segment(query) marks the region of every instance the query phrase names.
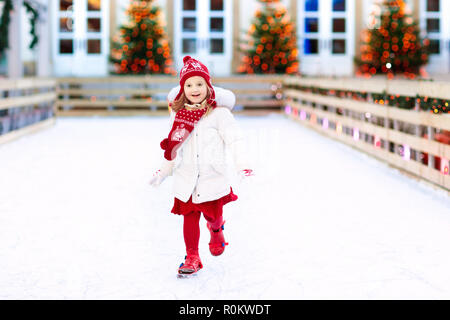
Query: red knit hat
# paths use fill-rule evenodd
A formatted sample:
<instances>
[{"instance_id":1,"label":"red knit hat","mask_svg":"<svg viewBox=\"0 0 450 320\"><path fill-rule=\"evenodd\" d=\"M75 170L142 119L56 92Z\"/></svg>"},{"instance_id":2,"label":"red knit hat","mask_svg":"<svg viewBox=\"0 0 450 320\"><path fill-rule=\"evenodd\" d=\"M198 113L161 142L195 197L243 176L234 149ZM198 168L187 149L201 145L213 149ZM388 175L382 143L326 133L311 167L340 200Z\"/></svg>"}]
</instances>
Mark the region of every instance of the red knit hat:
<instances>
[{"instance_id":1,"label":"red knit hat","mask_svg":"<svg viewBox=\"0 0 450 320\"><path fill-rule=\"evenodd\" d=\"M180 72L180 90L175 99L178 100L181 95L184 91L184 84L187 79L194 76L200 76L204 78L210 90L210 96L206 103L214 107L216 106L215 96L215 92L212 86L209 71L205 65L199 61L190 57L191 56L185 56L183 59L184 65Z\"/></svg>"}]
</instances>

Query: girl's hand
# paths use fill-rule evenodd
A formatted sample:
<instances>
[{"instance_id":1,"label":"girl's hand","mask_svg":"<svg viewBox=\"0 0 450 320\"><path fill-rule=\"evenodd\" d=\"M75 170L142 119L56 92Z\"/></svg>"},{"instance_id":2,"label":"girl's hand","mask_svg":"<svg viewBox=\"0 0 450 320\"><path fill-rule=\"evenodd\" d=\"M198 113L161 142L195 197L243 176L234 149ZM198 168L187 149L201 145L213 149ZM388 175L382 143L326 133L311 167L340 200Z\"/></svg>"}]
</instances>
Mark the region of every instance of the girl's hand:
<instances>
[{"instance_id":1,"label":"girl's hand","mask_svg":"<svg viewBox=\"0 0 450 320\"><path fill-rule=\"evenodd\" d=\"M157 170L153 175L149 182L150 185L154 187L158 187L161 184L164 179L161 174L161 170Z\"/></svg>"}]
</instances>

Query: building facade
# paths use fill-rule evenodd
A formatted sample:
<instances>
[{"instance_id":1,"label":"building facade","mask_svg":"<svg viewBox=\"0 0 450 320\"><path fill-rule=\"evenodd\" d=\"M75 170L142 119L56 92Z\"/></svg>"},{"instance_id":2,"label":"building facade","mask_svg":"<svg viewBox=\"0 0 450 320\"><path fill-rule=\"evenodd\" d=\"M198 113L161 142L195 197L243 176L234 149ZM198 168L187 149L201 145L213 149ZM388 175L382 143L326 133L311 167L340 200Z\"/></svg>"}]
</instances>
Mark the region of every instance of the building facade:
<instances>
[{"instance_id":1,"label":"building facade","mask_svg":"<svg viewBox=\"0 0 450 320\"><path fill-rule=\"evenodd\" d=\"M38 48L32 51L26 48L28 33L27 21L24 11L13 14L10 30L11 47L3 66L11 77L34 73L39 76L107 76L112 69L108 61L110 50L110 39L117 31L119 26L127 21L125 12L130 0L35 0L44 6L38 26L40 39ZM260 5L257 0L155 0L154 4L160 6L163 12L165 25L177 70L181 68L182 56L189 55L198 58L206 64L215 76L225 76L234 73L241 58L238 51L239 40L250 26L255 12ZM361 30L375 26L373 19L379 0L281 0L280 3L286 7L296 25L301 73L311 75L350 76L354 73L354 57L359 51ZM433 50L427 70L431 74L450 74L450 0L406 0L414 17L420 24L422 32L431 40ZM23 0L14 0L15 5L20 6ZM27 69L23 67L35 65Z\"/></svg>"}]
</instances>

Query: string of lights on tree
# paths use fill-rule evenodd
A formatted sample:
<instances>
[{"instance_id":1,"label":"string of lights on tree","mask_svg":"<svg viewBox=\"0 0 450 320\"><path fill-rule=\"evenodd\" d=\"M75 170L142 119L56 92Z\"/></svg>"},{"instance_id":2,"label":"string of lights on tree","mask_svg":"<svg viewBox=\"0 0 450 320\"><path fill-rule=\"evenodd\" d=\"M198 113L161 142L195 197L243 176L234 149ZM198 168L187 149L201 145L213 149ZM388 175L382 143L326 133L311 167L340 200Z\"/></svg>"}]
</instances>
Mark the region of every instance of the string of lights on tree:
<instances>
[{"instance_id":1,"label":"string of lights on tree","mask_svg":"<svg viewBox=\"0 0 450 320\"><path fill-rule=\"evenodd\" d=\"M238 73L255 74L297 74L299 69L298 53L296 35L296 30L286 9L278 0L258 0L261 6L256 12L245 38L241 43L239 50L243 55L242 61L238 68Z\"/></svg>"},{"instance_id":2,"label":"string of lights on tree","mask_svg":"<svg viewBox=\"0 0 450 320\"><path fill-rule=\"evenodd\" d=\"M176 73L173 67L173 60L171 56L168 39L164 31L164 23L162 17L162 10L157 6L153 5L153 0L143 0L141 1L131 1L126 13L129 20L127 24L121 26L118 35L114 36L112 43L111 55L110 59L113 63L117 74L160 74L175 75Z\"/></svg>"},{"instance_id":3,"label":"string of lights on tree","mask_svg":"<svg viewBox=\"0 0 450 320\"><path fill-rule=\"evenodd\" d=\"M379 5L379 10L374 15L374 26L363 31L362 36L361 55L354 60L358 66L357 75L362 75L370 77L376 74L385 74L390 80L396 75L402 75L413 80L421 73L421 67L427 64L430 41L427 39L420 39L420 30L417 23L412 17L412 13L403 0L384 0Z\"/></svg>"}]
</instances>

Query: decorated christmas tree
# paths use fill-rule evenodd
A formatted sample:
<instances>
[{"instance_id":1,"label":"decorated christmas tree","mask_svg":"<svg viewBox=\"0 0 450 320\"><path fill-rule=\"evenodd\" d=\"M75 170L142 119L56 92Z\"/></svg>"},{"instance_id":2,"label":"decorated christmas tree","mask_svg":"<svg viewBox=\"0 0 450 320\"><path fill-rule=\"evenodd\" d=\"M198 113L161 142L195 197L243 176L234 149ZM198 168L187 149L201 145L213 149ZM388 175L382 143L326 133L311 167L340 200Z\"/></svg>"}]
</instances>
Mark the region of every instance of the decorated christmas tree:
<instances>
[{"instance_id":1,"label":"decorated christmas tree","mask_svg":"<svg viewBox=\"0 0 450 320\"><path fill-rule=\"evenodd\" d=\"M362 32L362 38L361 55L354 60L358 66L357 74L369 76L377 74L386 74L390 79L395 75L402 74L409 78L415 78L420 72L421 67L425 65L428 61L428 55L429 39L421 40L419 27L412 17L410 10L403 0L383 0L379 5L379 12L374 17L374 26Z\"/></svg>"},{"instance_id":2,"label":"decorated christmas tree","mask_svg":"<svg viewBox=\"0 0 450 320\"><path fill-rule=\"evenodd\" d=\"M119 34L113 38L110 60L114 63L116 73L123 74L177 74L173 67L173 59L172 61L168 40L163 28L162 13L161 9L153 4L153 0L143 0L141 1L131 1L126 13L129 20L127 24L121 26Z\"/></svg>"},{"instance_id":3,"label":"decorated christmas tree","mask_svg":"<svg viewBox=\"0 0 450 320\"><path fill-rule=\"evenodd\" d=\"M297 74L299 68L297 43L295 30L294 26L286 9L278 0L259 0L261 7L256 12L245 38L242 42L240 50L243 54L242 61L237 71L240 73L255 74L272 74L276 73L285 74Z\"/></svg>"}]
</instances>

